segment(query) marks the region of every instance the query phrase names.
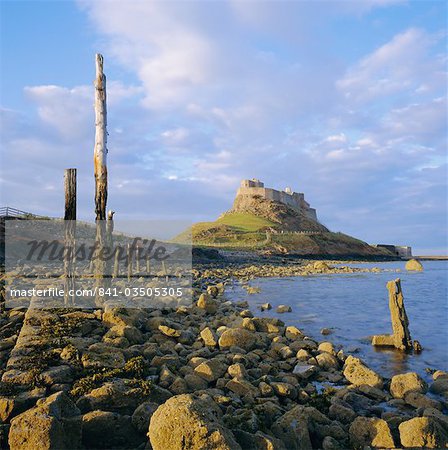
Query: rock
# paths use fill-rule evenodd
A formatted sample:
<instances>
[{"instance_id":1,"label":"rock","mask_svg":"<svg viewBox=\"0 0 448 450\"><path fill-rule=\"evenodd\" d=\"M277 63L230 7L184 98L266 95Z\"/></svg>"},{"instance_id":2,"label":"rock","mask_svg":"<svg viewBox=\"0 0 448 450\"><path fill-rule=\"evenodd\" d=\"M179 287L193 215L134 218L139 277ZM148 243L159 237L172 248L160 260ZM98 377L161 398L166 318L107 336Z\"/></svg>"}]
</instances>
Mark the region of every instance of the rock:
<instances>
[{"instance_id":1,"label":"rock","mask_svg":"<svg viewBox=\"0 0 448 450\"><path fill-rule=\"evenodd\" d=\"M218 406L210 399L197 398L188 394L174 396L158 408L151 418L148 435L153 450L181 449L198 450L206 449L227 450L241 450L240 446L236 441L231 431L224 427L221 421L221 412Z\"/></svg>"},{"instance_id":2,"label":"rock","mask_svg":"<svg viewBox=\"0 0 448 450\"><path fill-rule=\"evenodd\" d=\"M359 385L366 384L373 387L382 388L383 386L383 378L371 369L366 366L360 359L349 355L346 360L343 373L346 379L351 383L355 385Z\"/></svg>"},{"instance_id":3,"label":"rock","mask_svg":"<svg viewBox=\"0 0 448 450\"><path fill-rule=\"evenodd\" d=\"M294 340L298 338L303 336L303 334L297 327L293 326L287 326L285 330L285 337L289 339Z\"/></svg>"},{"instance_id":4,"label":"rock","mask_svg":"<svg viewBox=\"0 0 448 450\"><path fill-rule=\"evenodd\" d=\"M205 310L208 314L214 314L216 313L218 308L218 304L216 300L213 300L208 294L202 293L204 294L201 294L197 303L198 308Z\"/></svg>"},{"instance_id":5,"label":"rock","mask_svg":"<svg viewBox=\"0 0 448 450\"><path fill-rule=\"evenodd\" d=\"M148 429L151 418L153 414L157 409L159 405L153 402L148 401L143 403L137 407L132 415L131 421L134 428L138 431L142 433L146 433Z\"/></svg>"},{"instance_id":6,"label":"rock","mask_svg":"<svg viewBox=\"0 0 448 450\"><path fill-rule=\"evenodd\" d=\"M167 326L165 325L159 325L158 329L166 336L171 337L177 338L181 336L181 331Z\"/></svg>"},{"instance_id":7,"label":"rock","mask_svg":"<svg viewBox=\"0 0 448 450\"><path fill-rule=\"evenodd\" d=\"M28 410L12 419L9 435L9 445L11 450L48 450L53 449L68 450L81 448L81 430L82 426L80 412L79 410L65 393L59 392L47 398L39 400L36 407Z\"/></svg>"},{"instance_id":8,"label":"rock","mask_svg":"<svg viewBox=\"0 0 448 450\"><path fill-rule=\"evenodd\" d=\"M417 260L416 259L412 259L408 261L407 260L405 267L406 270L409 271L423 271L423 267L421 263Z\"/></svg>"},{"instance_id":9,"label":"rock","mask_svg":"<svg viewBox=\"0 0 448 450\"><path fill-rule=\"evenodd\" d=\"M228 329L224 331L219 339L219 347L222 349L228 349L234 346L239 347L247 351L249 351L253 349L255 345L256 341L255 335L251 332L245 329L236 328L234 329Z\"/></svg>"},{"instance_id":10,"label":"rock","mask_svg":"<svg viewBox=\"0 0 448 450\"><path fill-rule=\"evenodd\" d=\"M402 447L423 448L446 448L448 445L448 433L446 427L445 430L438 421L431 417L415 417L415 418L402 422L399 426L400 439Z\"/></svg>"},{"instance_id":11,"label":"rock","mask_svg":"<svg viewBox=\"0 0 448 450\"><path fill-rule=\"evenodd\" d=\"M130 416L123 416L117 413L102 411L92 411L82 416L82 441L85 448L90 449L136 448L145 441L144 434L140 435L132 425Z\"/></svg>"},{"instance_id":12,"label":"rock","mask_svg":"<svg viewBox=\"0 0 448 450\"><path fill-rule=\"evenodd\" d=\"M321 334L324 335L329 335L333 333L333 331L329 328L322 328L320 331Z\"/></svg>"},{"instance_id":13,"label":"rock","mask_svg":"<svg viewBox=\"0 0 448 450\"><path fill-rule=\"evenodd\" d=\"M207 288L207 292L212 298L216 298L218 295L220 291L218 287L216 286L208 286Z\"/></svg>"},{"instance_id":14,"label":"rock","mask_svg":"<svg viewBox=\"0 0 448 450\"><path fill-rule=\"evenodd\" d=\"M272 305L269 303L265 303L261 305L260 306L261 311L270 310L272 309Z\"/></svg>"},{"instance_id":15,"label":"rock","mask_svg":"<svg viewBox=\"0 0 448 450\"><path fill-rule=\"evenodd\" d=\"M385 420L377 418L357 417L350 426L349 432L351 445L355 448L363 448L369 446L383 448L395 448L394 441L391 432L387 423Z\"/></svg>"},{"instance_id":16,"label":"rock","mask_svg":"<svg viewBox=\"0 0 448 450\"><path fill-rule=\"evenodd\" d=\"M0 421L5 422L5 423L15 416L34 406L37 400L45 396L46 388L35 388L30 391L25 391L10 397L0 397Z\"/></svg>"},{"instance_id":17,"label":"rock","mask_svg":"<svg viewBox=\"0 0 448 450\"><path fill-rule=\"evenodd\" d=\"M277 313L283 313L292 312L292 310L291 306L287 305L279 305L276 309Z\"/></svg>"},{"instance_id":18,"label":"rock","mask_svg":"<svg viewBox=\"0 0 448 450\"><path fill-rule=\"evenodd\" d=\"M328 342L321 342L318 347L318 351L322 353L323 352L329 353L333 355L336 355L336 352L332 343L327 341Z\"/></svg>"},{"instance_id":19,"label":"rock","mask_svg":"<svg viewBox=\"0 0 448 450\"><path fill-rule=\"evenodd\" d=\"M298 364L293 368L293 373L299 376L299 377L303 379L307 379L316 374L319 370L316 366L312 365L304 364Z\"/></svg>"},{"instance_id":20,"label":"rock","mask_svg":"<svg viewBox=\"0 0 448 450\"><path fill-rule=\"evenodd\" d=\"M430 388L430 392L434 393L435 394L444 395L447 399L448 397L448 378L444 376L440 376L431 384Z\"/></svg>"},{"instance_id":21,"label":"rock","mask_svg":"<svg viewBox=\"0 0 448 450\"><path fill-rule=\"evenodd\" d=\"M64 365L55 366L48 369L40 374L40 378L43 383L47 385L52 385L58 383L69 383L73 381L72 370L70 366Z\"/></svg>"},{"instance_id":22,"label":"rock","mask_svg":"<svg viewBox=\"0 0 448 450\"><path fill-rule=\"evenodd\" d=\"M329 409L329 417L342 423L345 424L351 423L357 416L357 415L353 409L344 406L338 403L333 403Z\"/></svg>"},{"instance_id":23,"label":"rock","mask_svg":"<svg viewBox=\"0 0 448 450\"><path fill-rule=\"evenodd\" d=\"M144 339L142 334L140 330L134 326L124 325L115 325L109 329L107 333L104 335L104 339L109 339L113 340L117 338L126 338L131 345L135 344L139 344L143 343Z\"/></svg>"},{"instance_id":24,"label":"rock","mask_svg":"<svg viewBox=\"0 0 448 450\"><path fill-rule=\"evenodd\" d=\"M405 393L404 398L405 402L415 408L422 408L424 409L429 408L433 408L438 410L442 410L442 404L436 400L432 399L421 393L412 391Z\"/></svg>"},{"instance_id":25,"label":"rock","mask_svg":"<svg viewBox=\"0 0 448 450\"><path fill-rule=\"evenodd\" d=\"M281 440L275 438L259 431L254 434L240 430L236 429L234 433L237 440L243 449L270 450L286 450Z\"/></svg>"},{"instance_id":26,"label":"rock","mask_svg":"<svg viewBox=\"0 0 448 450\"><path fill-rule=\"evenodd\" d=\"M202 378L195 374L188 374L186 375L185 375L184 379L187 385L190 390L195 391L207 389L208 385L208 382Z\"/></svg>"},{"instance_id":27,"label":"rock","mask_svg":"<svg viewBox=\"0 0 448 450\"><path fill-rule=\"evenodd\" d=\"M271 382L270 384L274 391L277 396L282 397L287 397L293 399L297 398L297 391L295 387L289 383L281 382Z\"/></svg>"},{"instance_id":28,"label":"rock","mask_svg":"<svg viewBox=\"0 0 448 450\"><path fill-rule=\"evenodd\" d=\"M403 398L409 392L414 392L425 393L427 390L427 384L417 373L411 372L405 374L397 375L393 376L391 381L390 388L390 392L394 398Z\"/></svg>"},{"instance_id":29,"label":"rock","mask_svg":"<svg viewBox=\"0 0 448 450\"><path fill-rule=\"evenodd\" d=\"M217 358L213 358L213 359L205 361L200 364L194 369L194 373L198 376L209 382L212 382L216 380L226 373L228 366L221 360Z\"/></svg>"},{"instance_id":30,"label":"rock","mask_svg":"<svg viewBox=\"0 0 448 450\"><path fill-rule=\"evenodd\" d=\"M230 376L233 378L243 379L247 377L247 373L245 368L243 364L239 363L235 363L235 364L230 365L227 370Z\"/></svg>"},{"instance_id":31,"label":"rock","mask_svg":"<svg viewBox=\"0 0 448 450\"><path fill-rule=\"evenodd\" d=\"M240 317L247 318L252 318L254 317L252 313L249 309L246 309L244 310L239 313Z\"/></svg>"},{"instance_id":32,"label":"rock","mask_svg":"<svg viewBox=\"0 0 448 450\"><path fill-rule=\"evenodd\" d=\"M255 398L259 393L258 389L249 382L242 379L237 379L235 378L229 381L228 381L225 387L229 390L242 397L248 394L253 395Z\"/></svg>"},{"instance_id":33,"label":"rock","mask_svg":"<svg viewBox=\"0 0 448 450\"><path fill-rule=\"evenodd\" d=\"M207 327L200 332L200 335L206 346L213 348L218 344L218 337L214 331L211 328Z\"/></svg>"},{"instance_id":34,"label":"rock","mask_svg":"<svg viewBox=\"0 0 448 450\"><path fill-rule=\"evenodd\" d=\"M329 353L324 352L317 355L316 358L317 361L319 366L324 369L331 369L331 368L335 369L339 368L339 360L333 355Z\"/></svg>"},{"instance_id":35,"label":"rock","mask_svg":"<svg viewBox=\"0 0 448 450\"><path fill-rule=\"evenodd\" d=\"M309 450L313 449L308 429L309 423L309 418L305 407L298 405L277 419L271 428L275 436L282 440L288 450ZM315 408L306 408L310 410Z\"/></svg>"},{"instance_id":36,"label":"rock","mask_svg":"<svg viewBox=\"0 0 448 450\"><path fill-rule=\"evenodd\" d=\"M88 351L83 354L81 360L84 368L89 369L118 368L124 367L125 363L125 359L122 351L117 348L109 346L103 343L96 343L98 344L93 344L89 347Z\"/></svg>"},{"instance_id":37,"label":"rock","mask_svg":"<svg viewBox=\"0 0 448 450\"><path fill-rule=\"evenodd\" d=\"M142 390L142 389L129 384L127 380L117 378L109 382L104 383L101 387L94 389L88 394L78 400L83 407L84 411L91 410L98 410L115 412L131 415L139 404L146 399Z\"/></svg>"}]
</instances>

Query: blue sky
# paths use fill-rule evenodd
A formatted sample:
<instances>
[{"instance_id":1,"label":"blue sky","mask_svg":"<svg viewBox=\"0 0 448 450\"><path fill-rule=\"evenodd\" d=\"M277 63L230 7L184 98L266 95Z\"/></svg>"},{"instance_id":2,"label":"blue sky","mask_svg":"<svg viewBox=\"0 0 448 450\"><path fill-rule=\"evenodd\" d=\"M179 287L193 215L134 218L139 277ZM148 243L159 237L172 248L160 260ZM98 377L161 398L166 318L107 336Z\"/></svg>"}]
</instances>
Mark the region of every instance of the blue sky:
<instances>
[{"instance_id":1,"label":"blue sky","mask_svg":"<svg viewBox=\"0 0 448 450\"><path fill-rule=\"evenodd\" d=\"M2 143L1 203L42 214L61 216L63 208L62 184L64 167L78 167L80 219L93 219L93 99L94 53L103 52L108 83L109 131L109 206L125 219L160 218L211 220L230 207L240 179L258 177L274 188L289 186L302 193L317 210L320 220L333 230L346 232L367 241L412 245L415 253L446 253L447 190L446 129L446 1L365 0L356 2L326 1L227 1L207 2L87 0L71 1L1 1L1 6L1 83Z\"/></svg>"}]
</instances>

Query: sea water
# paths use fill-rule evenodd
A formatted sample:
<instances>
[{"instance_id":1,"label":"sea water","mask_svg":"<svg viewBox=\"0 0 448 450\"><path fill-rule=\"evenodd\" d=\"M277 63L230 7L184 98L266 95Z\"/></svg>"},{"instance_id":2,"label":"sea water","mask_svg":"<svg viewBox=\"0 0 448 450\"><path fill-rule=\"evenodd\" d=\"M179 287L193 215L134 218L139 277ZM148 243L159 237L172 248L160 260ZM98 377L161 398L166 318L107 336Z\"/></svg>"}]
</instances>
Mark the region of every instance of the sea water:
<instances>
[{"instance_id":1,"label":"sea water","mask_svg":"<svg viewBox=\"0 0 448 450\"><path fill-rule=\"evenodd\" d=\"M379 273L321 274L299 277L277 278L262 278L253 280L249 283L262 289L258 294L249 294L239 284L235 284L228 292L227 296L233 300L247 300L254 314L260 317L278 317L288 325L295 325L307 335L319 341L331 341L337 346L342 346L346 354L352 354L362 359L372 368L387 377L410 371L415 371L425 378L429 378L428 369L448 370L448 302L447 289L448 261L423 261L424 272L407 272L403 261L385 263L353 264L356 268L378 267L383 270ZM420 341L423 350L420 354L404 353L391 349L372 347L370 337L375 334L388 334L392 333L386 282L400 277L412 338ZM276 307L282 303L292 306L292 313L276 314ZM272 304L273 310L261 312L259 308L261 304L267 302ZM319 332L323 328L330 328L333 333L325 337Z\"/></svg>"}]
</instances>

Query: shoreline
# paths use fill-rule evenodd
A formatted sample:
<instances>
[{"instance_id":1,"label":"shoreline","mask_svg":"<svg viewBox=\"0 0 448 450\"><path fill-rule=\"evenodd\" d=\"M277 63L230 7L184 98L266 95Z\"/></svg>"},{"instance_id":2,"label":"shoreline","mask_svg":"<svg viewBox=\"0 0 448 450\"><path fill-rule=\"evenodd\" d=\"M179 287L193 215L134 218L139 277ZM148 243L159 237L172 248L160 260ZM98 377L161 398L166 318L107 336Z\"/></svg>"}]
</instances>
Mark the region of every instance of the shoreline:
<instances>
[{"instance_id":1,"label":"shoreline","mask_svg":"<svg viewBox=\"0 0 448 450\"><path fill-rule=\"evenodd\" d=\"M366 362L345 353L323 337L322 341L306 336L300 329L277 318L260 317L243 301L230 302L225 296L226 284L236 277L243 282L265 273L269 276L277 270L289 277L288 270L300 274L369 272L374 269L332 268L323 260L305 264L236 264L227 268L204 265L195 269L195 302L190 306L171 308L161 306L143 310L108 307L86 311L73 309L8 311L2 320L7 323L17 318L23 322L22 328L3 340L12 343L2 374L0 405L1 420L0 435L7 436L12 450L19 449L24 439L38 449L42 428L53 445L59 438L51 432L50 423L71 424L65 437L73 448L148 448L148 437L153 450L160 450L170 442L170 450L210 448L215 445L227 450L258 449L343 449L367 446L392 448L429 438L440 444L448 443L446 414L448 402L448 373L434 370L433 382L429 385L415 373L397 375L389 379L369 368Z\"/></svg>"}]
</instances>

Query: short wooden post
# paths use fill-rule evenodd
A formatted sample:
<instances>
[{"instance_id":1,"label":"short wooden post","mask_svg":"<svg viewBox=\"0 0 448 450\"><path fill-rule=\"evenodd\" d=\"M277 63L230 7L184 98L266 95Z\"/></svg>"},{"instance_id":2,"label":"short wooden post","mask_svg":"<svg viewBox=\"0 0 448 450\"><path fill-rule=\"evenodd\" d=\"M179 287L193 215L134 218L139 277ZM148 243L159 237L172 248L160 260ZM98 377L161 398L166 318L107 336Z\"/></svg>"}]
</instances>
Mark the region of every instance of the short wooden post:
<instances>
[{"instance_id":1,"label":"short wooden post","mask_svg":"<svg viewBox=\"0 0 448 450\"><path fill-rule=\"evenodd\" d=\"M74 304L75 281L75 265L76 261L75 254L76 214L76 178L77 172L76 168L70 168L64 170L64 187L65 199L64 222L64 301L65 305Z\"/></svg>"},{"instance_id":2,"label":"short wooden post","mask_svg":"<svg viewBox=\"0 0 448 450\"><path fill-rule=\"evenodd\" d=\"M140 271L140 248L138 245L136 248L136 272L139 273Z\"/></svg>"},{"instance_id":3,"label":"short wooden post","mask_svg":"<svg viewBox=\"0 0 448 450\"><path fill-rule=\"evenodd\" d=\"M131 245L129 244L127 244L127 273L128 281L130 281L132 277L133 271L133 266L132 257L133 257Z\"/></svg>"},{"instance_id":4,"label":"short wooden post","mask_svg":"<svg viewBox=\"0 0 448 450\"><path fill-rule=\"evenodd\" d=\"M119 274L119 259L120 255L121 247L116 247L114 250L114 265L112 277L114 278L118 278Z\"/></svg>"},{"instance_id":5,"label":"short wooden post","mask_svg":"<svg viewBox=\"0 0 448 450\"><path fill-rule=\"evenodd\" d=\"M151 269L150 259L149 256L146 256L146 271L148 275L150 275Z\"/></svg>"}]
</instances>

